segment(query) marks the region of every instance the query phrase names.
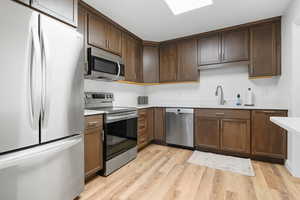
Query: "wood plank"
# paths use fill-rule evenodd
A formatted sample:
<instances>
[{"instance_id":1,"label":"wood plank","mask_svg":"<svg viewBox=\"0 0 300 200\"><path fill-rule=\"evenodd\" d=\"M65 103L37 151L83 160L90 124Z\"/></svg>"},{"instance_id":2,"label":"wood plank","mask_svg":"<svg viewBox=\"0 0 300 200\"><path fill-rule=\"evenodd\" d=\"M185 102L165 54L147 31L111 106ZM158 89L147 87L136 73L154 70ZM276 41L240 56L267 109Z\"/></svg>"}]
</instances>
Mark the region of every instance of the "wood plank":
<instances>
[{"instance_id":1,"label":"wood plank","mask_svg":"<svg viewBox=\"0 0 300 200\"><path fill-rule=\"evenodd\" d=\"M202 166L194 165L186 162L193 151L181 149L157 145L149 145L140 152L136 160L133 161L108 177L98 177L87 183L85 190L78 200L121 199L142 200L146 199L157 200L174 199L185 200L189 199L214 200L278 200L297 200L300 195L300 179L292 177L285 168L284 166L267 163L252 161L256 176L250 177L230 172L212 169Z\"/></svg>"}]
</instances>

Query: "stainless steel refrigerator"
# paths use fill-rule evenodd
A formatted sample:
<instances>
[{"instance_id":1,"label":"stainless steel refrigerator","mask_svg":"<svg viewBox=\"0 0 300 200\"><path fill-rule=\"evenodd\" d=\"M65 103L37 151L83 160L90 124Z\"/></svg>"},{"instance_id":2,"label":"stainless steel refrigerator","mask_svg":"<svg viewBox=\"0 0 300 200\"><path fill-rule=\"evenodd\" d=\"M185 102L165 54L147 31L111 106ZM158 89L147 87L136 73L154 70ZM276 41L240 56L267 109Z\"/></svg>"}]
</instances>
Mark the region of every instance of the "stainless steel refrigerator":
<instances>
[{"instance_id":1,"label":"stainless steel refrigerator","mask_svg":"<svg viewBox=\"0 0 300 200\"><path fill-rule=\"evenodd\" d=\"M84 127L83 104L83 69L80 65L82 46L82 37L75 29L53 19L34 11L27 7L10 0L2 0L0 4L0 200L72 200L82 192L84 187L84 171L83 142L82 135Z\"/></svg>"}]
</instances>

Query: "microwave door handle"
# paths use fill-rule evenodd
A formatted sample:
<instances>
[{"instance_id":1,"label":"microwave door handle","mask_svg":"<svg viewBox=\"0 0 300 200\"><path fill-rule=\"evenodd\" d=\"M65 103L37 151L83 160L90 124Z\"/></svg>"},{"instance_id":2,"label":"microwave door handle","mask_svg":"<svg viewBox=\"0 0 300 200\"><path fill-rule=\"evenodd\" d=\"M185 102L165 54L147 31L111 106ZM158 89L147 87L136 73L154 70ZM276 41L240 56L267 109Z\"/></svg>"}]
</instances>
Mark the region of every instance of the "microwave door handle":
<instances>
[{"instance_id":1,"label":"microwave door handle","mask_svg":"<svg viewBox=\"0 0 300 200\"><path fill-rule=\"evenodd\" d=\"M118 73L116 79L118 80L120 76L121 71L121 67L119 62L117 62L118 69Z\"/></svg>"}]
</instances>

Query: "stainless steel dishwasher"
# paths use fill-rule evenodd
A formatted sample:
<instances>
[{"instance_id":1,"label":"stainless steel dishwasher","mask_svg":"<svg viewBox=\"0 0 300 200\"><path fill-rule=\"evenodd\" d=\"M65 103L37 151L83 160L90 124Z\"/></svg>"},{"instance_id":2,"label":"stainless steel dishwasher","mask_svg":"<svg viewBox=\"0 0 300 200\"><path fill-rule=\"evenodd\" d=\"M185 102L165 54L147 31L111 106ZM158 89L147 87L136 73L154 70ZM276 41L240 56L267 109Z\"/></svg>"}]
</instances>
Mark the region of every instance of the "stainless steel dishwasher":
<instances>
[{"instance_id":1,"label":"stainless steel dishwasher","mask_svg":"<svg viewBox=\"0 0 300 200\"><path fill-rule=\"evenodd\" d=\"M187 147L194 147L194 132L193 134L194 126L194 116L193 118L194 111L193 109L177 108L167 108L166 111L166 142L167 144L176 145Z\"/></svg>"}]
</instances>

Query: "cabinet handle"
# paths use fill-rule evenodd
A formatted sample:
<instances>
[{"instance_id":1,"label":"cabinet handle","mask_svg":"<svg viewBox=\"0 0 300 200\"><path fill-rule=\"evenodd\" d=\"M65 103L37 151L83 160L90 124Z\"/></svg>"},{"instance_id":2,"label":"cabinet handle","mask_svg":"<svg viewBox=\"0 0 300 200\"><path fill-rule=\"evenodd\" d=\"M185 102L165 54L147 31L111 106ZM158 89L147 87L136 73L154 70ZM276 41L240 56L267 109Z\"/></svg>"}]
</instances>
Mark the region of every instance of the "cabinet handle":
<instances>
[{"instance_id":1,"label":"cabinet handle","mask_svg":"<svg viewBox=\"0 0 300 200\"><path fill-rule=\"evenodd\" d=\"M93 127L97 126L98 122L96 121L94 122L88 122L88 127Z\"/></svg>"},{"instance_id":2,"label":"cabinet handle","mask_svg":"<svg viewBox=\"0 0 300 200\"><path fill-rule=\"evenodd\" d=\"M216 113L216 115L225 115L225 113Z\"/></svg>"},{"instance_id":3,"label":"cabinet handle","mask_svg":"<svg viewBox=\"0 0 300 200\"><path fill-rule=\"evenodd\" d=\"M104 133L105 134L104 130L102 130L102 131L102 140L104 143L105 137Z\"/></svg>"}]
</instances>

